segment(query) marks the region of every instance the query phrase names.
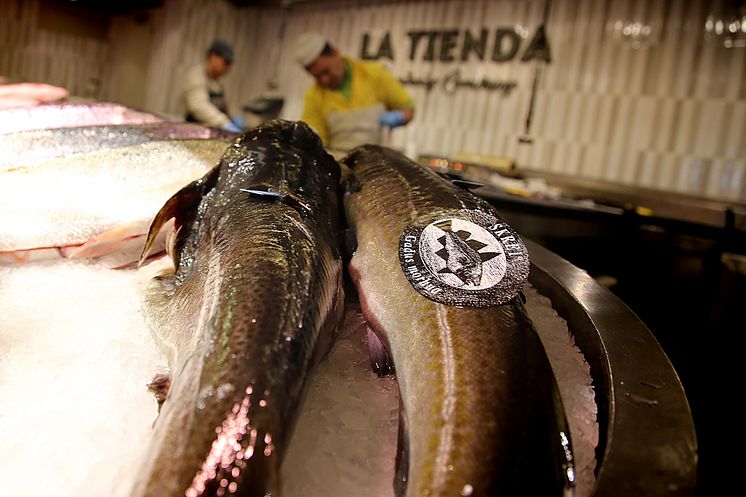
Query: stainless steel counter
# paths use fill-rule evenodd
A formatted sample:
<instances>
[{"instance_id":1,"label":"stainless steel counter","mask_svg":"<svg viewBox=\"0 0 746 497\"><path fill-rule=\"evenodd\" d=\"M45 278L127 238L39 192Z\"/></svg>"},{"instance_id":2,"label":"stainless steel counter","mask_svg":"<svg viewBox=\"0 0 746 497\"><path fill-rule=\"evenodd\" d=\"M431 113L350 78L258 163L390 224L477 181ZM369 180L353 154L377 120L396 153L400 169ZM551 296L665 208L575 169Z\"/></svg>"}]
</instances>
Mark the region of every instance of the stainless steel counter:
<instances>
[{"instance_id":1,"label":"stainless steel counter","mask_svg":"<svg viewBox=\"0 0 746 497\"><path fill-rule=\"evenodd\" d=\"M597 451L598 468L594 496L685 496L694 494L697 465L697 443L692 415L679 377L656 339L635 314L615 296L586 273L538 244L525 240L531 256L530 282L544 295L551 299L556 310L567 322L590 366L599 408L600 439Z\"/></svg>"}]
</instances>

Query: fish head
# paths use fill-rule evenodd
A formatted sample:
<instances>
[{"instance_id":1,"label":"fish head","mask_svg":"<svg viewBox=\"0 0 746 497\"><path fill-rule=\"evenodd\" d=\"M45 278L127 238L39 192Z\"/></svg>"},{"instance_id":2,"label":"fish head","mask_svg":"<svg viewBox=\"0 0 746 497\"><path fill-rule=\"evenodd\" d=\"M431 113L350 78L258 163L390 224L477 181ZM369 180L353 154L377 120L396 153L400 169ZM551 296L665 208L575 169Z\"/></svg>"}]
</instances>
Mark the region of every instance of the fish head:
<instances>
[{"instance_id":1,"label":"fish head","mask_svg":"<svg viewBox=\"0 0 746 497\"><path fill-rule=\"evenodd\" d=\"M305 123L275 119L236 138L221 160L217 199L236 198L244 199L250 197L267 201L282 201L294 208L305 218L315 217L322 211L329 212L328 206L333 206L332 212L337 210L340 179L340 166L325 150L319 136ZM237 189L249 195L235 197L233 192ZM268 162L271 166L265 167Z\"/></svg>"}]
</instances>

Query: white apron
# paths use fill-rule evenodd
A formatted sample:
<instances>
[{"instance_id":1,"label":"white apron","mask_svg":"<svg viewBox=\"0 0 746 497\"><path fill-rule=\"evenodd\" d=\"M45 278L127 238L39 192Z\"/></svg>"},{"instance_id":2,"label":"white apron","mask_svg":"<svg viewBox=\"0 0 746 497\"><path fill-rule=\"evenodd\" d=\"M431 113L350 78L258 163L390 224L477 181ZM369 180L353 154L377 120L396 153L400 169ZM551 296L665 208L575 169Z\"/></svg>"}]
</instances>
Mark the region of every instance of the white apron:
<instances>
[{"instance_id":1,"label":"white apron","mask_svg":"<svg viewBox=\"0 0 746 497\"><path fill-rule=\"evenodd\" d=\"M373 106L349 111L331 113L328 118L329 140L329 149L337 151L347 151L357 146L365 144L381 144L381 127L379 123L380 114L386 109L381 103Z\"/></svg>"}]
</instances>

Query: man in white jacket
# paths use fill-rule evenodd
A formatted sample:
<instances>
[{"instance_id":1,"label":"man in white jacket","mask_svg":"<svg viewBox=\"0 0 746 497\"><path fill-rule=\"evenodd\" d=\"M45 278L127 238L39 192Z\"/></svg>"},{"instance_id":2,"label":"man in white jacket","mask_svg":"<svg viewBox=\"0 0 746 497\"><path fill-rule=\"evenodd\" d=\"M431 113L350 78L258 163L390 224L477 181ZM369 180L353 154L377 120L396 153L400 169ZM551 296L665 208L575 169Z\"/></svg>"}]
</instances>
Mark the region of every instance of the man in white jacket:
<instances>
[{"instance_id":1,"label":"man in white jacket","mask_svg":"<svg viewBox=\"0 0 746 497\"><path fill-rule=\"evenodd\" d=\"M186 120L190 122L196 122L234 132L241 132L245 126L244 120L240 116L230 117L223 87L218 80L228 72L233 61L234 55L232 46L220 39L215 39L208 50L206 61L194 67L187 73L183 89L183 99L186 111Z\"/></svg>"}]
</instances>

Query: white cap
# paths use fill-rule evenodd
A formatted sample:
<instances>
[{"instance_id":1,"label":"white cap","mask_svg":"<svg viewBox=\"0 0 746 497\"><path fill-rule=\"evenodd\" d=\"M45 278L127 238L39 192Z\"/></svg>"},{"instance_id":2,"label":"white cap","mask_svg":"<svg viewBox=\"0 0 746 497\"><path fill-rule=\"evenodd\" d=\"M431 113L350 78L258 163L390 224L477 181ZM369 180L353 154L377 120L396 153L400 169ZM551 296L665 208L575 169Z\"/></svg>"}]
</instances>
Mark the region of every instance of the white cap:
<instances>
[{"instance_id":1,"label":"white cap","mask_svg":"<svg viewBox=\"0 0 746 497\"><path fill-rule=\"evenodd\" d=\"M295 59L301 66L306 67L312 64L321 54L328 41L323 37L315 33L304 33L298 37L295 43L294 52Z\"/></svg>"}]
</instances>

